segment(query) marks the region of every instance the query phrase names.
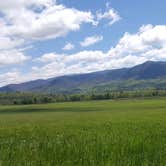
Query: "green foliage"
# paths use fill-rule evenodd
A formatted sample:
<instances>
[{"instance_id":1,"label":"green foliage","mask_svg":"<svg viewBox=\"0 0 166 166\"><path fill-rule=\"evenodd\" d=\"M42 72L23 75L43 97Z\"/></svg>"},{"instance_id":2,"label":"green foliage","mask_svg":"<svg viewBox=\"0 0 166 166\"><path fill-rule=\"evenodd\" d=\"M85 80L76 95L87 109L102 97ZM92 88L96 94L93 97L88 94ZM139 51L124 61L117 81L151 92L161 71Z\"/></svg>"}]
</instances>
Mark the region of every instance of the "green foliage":
<instances>
[{"instance_id":1,"label":"green foliage","mask_svg":"<svg viewBox=\"0 0 166 166\"><path fill-rule=\"evenodd\" d=\"M54 86L48 86L48 87L43 89L41 88L38 89L37 92L51 93L62 94L81 94L95 92L100 93L104 93L108 91L110 92L117 91L129 91L148 90L154 89L161 90L166 90L166 78L162 77L164 78L153 79L139 80L134 79L114 81L115 80L109 81L103 81L105 82L94 80L89 80L89 82L80 84L72 85L72 82L65 83L65 87L63 84L62 87Z\"/></svg>"},{"instance_id":2,"label":"green foliage","mask_svg":"<svg viewBox=\"0 0 166 166\"><path fill-rule=\"evenodd\" d=\"M147 80L135 80L117 81L107 82L109 83L98 84L96 83L92 85L88 84L74 89L70 88L65 89L59 88L51 89L47 92L42 89L38 90L46 93L32 92L18 92L4 93L0 93L0 104L3 105L13 104L16 105L34 104L49 103L57 102L74 101L100 100L111 99L127 98L148 97L153 97L166 96L166 79L151 79Z\"/></svg>"},{"instance_id":3,"label":"green foliage","mask_svg":"<svg viewBox=\"0 0 166 166\"><path fill-rule=\"evenodd\" d=\"M38 165L43 166L95 166L155 166L159 165L164 166L166 165L166 113L166 106L165 104L166 98L160 98L156 99L124 100L108 101L69 102L63 103L37 105L11 106L0 106L0 161L1 165L6 166L10 165L15 166L25 166L29 165L34 166Z\"/></svg>"},{"instance_id":4,"label":"green foliage","mask_svg":"<svg viewBox=\"0 0 166 166\"><path fill-rule=\"evenodd\" d=\"M18 105L37 104L59 102L75 101L79 101L98 100L113 99L132 98L137 98L156 97L161 97L166 96L166 90L162 90L148 89L150 90L146 90L128 91L107 91L102 93L98 92L93 92L81 94L51 94L31 93L19 93L21 92L13 93L0 93L0 104L3 105Z\"/></svg>"},{"instance_id":5,"label":"green foliage","mask_svg":"<svg viewBox=\"0 0 166 166\"><path fill-rule=\"evenodd\" d=\"M24 93L18 92L14 92L12 93L0 93L0 104L6 105L9 104L19 105L23 104L24 105L29 104L33 104L48 103L55 102L55 96L53 99L52 95L48 94L31 93Z\"/></svg>"}]
</instances>

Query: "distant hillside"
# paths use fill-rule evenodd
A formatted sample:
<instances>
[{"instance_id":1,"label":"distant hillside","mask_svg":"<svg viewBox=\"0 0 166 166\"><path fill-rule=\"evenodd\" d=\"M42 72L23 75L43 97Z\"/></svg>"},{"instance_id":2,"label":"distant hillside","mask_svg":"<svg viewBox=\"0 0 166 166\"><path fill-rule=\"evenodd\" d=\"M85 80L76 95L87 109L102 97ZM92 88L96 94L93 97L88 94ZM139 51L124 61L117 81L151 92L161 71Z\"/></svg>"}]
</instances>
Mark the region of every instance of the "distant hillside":
<instances>
[{"instance_id":1,"label":"distant hillside","mask_svg":"<svg viewBox=\"0 0 166 166\"><path fill-rule=\"evenodd\" d=\"M33 92L54 93L78 93L94 89L97 91L97 87L100 89L106 87L110 88L111 89L129 89L129 90L133 89L133 84L131 83L135 83L135 89L139 89L148 88L161 88L159 87L164 88L166 89L166 76L166 62L155 62L149 61L131 68L125 68L113 70L108 70L91 73L86 74L82 74L63 76L49 79L45 80L39 80L27 82L25 83L8 85L1 88L0 87L0 92L13 92L17 91L24 92Z\"/></svg>"}]
</instances>

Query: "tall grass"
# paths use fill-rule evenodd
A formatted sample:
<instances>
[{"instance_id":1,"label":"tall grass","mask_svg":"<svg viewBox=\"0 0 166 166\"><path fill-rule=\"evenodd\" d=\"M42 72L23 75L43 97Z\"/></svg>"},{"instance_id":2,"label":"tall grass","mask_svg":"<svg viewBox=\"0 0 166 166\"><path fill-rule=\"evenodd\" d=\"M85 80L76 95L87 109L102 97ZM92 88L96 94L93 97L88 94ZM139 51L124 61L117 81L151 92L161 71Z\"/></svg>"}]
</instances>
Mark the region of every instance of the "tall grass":
<instances>
[{"instance_id":1,"label":"tall grass","mask_svg":"<svg viewBox=\"0 0 166 166\"><path fill-rule=\"evenodd\" d=\"M40 165L45 166L159 166L166 166L166 101L165 97L160 99L112 101L86 102L49 104L45 105L13 106L0 106L0 165L9 166L36 166Z\"/></svg>"}]
</instances>

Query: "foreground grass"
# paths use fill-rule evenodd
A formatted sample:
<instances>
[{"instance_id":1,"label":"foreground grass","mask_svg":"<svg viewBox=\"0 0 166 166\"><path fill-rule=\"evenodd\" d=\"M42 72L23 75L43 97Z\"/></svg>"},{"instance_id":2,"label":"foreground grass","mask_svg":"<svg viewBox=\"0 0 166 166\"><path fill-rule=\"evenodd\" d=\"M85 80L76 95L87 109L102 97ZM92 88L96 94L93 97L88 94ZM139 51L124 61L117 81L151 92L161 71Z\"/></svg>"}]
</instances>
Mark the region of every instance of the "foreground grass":
<instances>
[{"instance_id":1,"label":"foreground grass","mask_svg":"<svg viewBox=\"0 0 166 166\"><path fill-rule=\"evenodd\" d=\"M160 99L132 100L84 102L68 103L60 103L44 105L14 106L0 106L0 165L23 166L78 166L159 166L166 166L166 98L162 98Z\"/></svg>"}]
</instances>

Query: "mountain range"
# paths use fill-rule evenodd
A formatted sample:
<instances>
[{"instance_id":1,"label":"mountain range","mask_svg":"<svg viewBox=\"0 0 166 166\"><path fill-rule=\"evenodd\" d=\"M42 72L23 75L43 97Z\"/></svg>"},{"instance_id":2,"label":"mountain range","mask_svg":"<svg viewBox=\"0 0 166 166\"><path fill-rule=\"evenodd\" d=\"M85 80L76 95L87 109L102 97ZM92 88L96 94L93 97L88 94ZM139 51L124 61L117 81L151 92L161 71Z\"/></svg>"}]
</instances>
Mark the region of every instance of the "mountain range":
<instances>
[{"instance_id":1,"label":"mountain range","mask_svg":"<svg viewBox=\"0 0 166 166\"><path fill-rule=\"evenodd\" d=\"M131 90L135 89L154 88L162 88L166 89L166 62L159 62L147 61L147 62L130 68L126 68L110 70L100 71L91 73L83 74L70 75L57 77L44 80L41 79L33 81L23 83L19 84L11 84L0 88L0 92L31 92L54 93L78 93L95 90L95 91L110 90Z\"/></svg>"}]
</instances>

